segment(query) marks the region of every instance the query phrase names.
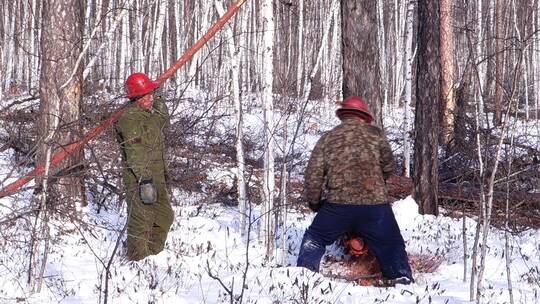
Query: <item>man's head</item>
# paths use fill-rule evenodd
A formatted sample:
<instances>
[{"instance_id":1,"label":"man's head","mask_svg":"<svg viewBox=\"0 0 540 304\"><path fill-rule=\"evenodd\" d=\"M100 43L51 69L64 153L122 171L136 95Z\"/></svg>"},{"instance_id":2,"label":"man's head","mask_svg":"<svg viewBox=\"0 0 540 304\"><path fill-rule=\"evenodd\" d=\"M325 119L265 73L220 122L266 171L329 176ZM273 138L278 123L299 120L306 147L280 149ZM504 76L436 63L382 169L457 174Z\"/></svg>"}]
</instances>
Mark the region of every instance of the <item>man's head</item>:
<instances>
[{"instance_id":1,"label":"man's head","mask_svg":"<svg viewBox=\"0 0 540 304\"><path fill-rule=\"evenodd\" d=\"M142 73L134 73L127 78L125 86L126 86L127 97L133 100L137 100L138 104L145 109L151 109L153 101L153 97L152 93L159 87L159 82L152 81L146 74Z\"/></svg>"},{"instance_id":2,"label":"man's head","mask_svg":"<svg viewBox=\"0 0 540 304\"><path fill-rule=\"evenodd\" d=\"M354 118L362 120L366 122L366 123L370 123L374 120L372 115L369 111L367 104L358 96L349 96L341 103L341 107L336 110L336 114L340 120L344 120L350 118Z\"/></svg>"}]
</instances>

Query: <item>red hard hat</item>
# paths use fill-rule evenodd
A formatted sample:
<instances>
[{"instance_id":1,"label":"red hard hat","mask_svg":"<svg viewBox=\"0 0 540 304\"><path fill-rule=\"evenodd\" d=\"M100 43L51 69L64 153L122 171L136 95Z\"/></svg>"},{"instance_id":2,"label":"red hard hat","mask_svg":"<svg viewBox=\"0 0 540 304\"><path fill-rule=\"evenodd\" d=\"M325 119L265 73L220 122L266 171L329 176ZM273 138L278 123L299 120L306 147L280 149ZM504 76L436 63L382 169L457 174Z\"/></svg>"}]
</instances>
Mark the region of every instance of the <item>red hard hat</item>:
<instances>
[{"instance_id":1,"label":"red hard hat","mask_svg":"<svg viewBox=\"0 0 540 304\"><path fill-rule=\"evenodd\" d=\"M369 124L374 120L372 115L369 111L367 104L358 96L348 96L341 104L341 108L336 110L336 114L340 119L342 114L347 113L353 113L357 114L359 113L364 114Z\"/></svg>"},{"instance_id":2,"label":"red hard hat","mask_svg":"<svg viewBox=\"0 0 540 304\"><path fill-rule=\"evenodd\" d=\"M146 74L142 73L134 73L127 78L125 86L126 86L127 98L134 98L142 96L150 93L159 87L159 82L152 81Z\"/></svg>"}]
</instances>

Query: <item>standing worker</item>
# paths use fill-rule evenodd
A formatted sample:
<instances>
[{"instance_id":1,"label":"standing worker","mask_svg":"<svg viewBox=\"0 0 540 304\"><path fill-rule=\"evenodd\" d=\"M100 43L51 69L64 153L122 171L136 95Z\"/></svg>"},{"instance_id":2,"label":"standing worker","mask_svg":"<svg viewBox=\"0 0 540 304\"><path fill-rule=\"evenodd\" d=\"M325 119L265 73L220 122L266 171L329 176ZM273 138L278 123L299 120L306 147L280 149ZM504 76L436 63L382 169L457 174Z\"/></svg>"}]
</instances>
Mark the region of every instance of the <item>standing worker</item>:
<instances>
[{"instance_id":1,"label":"standing worker","mask_svg":"<svg viewBox=\"0 0 540 304\"><path fill-rule=\"evenodd\" d=\"M394 160L390 146L382 130L371 124L373 117L364 101L356 96L349 96L335 113L342 123L323 135L316 144L310 158L305 175L305 198L313 211L318 212L303 238L297 264L318 273L321 259L325 252L325 248L347 233L354 232L362 237L379 262L385 282L390 285L395 283L406 284L413 282L411 270L402 236L388 200L385 181L394 171Z\"/></svg>"},{"instance_id":2,"label":"standing worker","mask_svg":"<svg viewBox=\"0 0 540 304\"><path fill-rule=\"evenodd\" d=\"M127 108L115 125L116 130L121 147L124 161L123 178L126 190L128 220L127 227L127 258L135 262L148 256L157 254L163 250L167 235L173 221L173 212L168 197L166 185L165 143L162 129L169 125L169 116L167 108L163 100L154 94L159 85L143 73L134 73L127 78L126 83L127 98L139 105Z\"/></svg>"}]
</instances>

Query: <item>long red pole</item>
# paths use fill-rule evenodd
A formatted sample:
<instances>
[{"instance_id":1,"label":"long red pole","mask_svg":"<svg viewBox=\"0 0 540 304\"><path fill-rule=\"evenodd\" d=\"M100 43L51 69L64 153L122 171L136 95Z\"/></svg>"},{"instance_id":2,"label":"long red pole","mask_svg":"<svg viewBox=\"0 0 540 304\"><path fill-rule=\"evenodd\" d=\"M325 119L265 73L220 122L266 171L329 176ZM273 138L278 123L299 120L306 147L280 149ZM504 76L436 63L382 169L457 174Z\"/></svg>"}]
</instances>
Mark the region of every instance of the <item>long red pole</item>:
<instances>
[{"instance_id":1,"label":"long red pole","mask_svg":"<svg viewBox=\"0 0 540 304\"><path fill-rule=\"evenodd\" d=\"M201 38L190 48L168 69L159 76L157 80L161 85L173 75L179 69L194 56L194 54L204 46L227 22L231 17L235 15L240 8L247 0L239 0L234 3L222 17L209 29L205 35ZM123 106L102 123L85 134L82 139L74 143L70 144L56 152L52 157L50 163L50 168L55 166L100 134L107 128L118 120L124 112L126 107ZM0 198L10 195L37 176L43 175L45 168L45 164L40 164L39 166L16 181L10 184L0 191Z\"/></svg>"}]
</instances>

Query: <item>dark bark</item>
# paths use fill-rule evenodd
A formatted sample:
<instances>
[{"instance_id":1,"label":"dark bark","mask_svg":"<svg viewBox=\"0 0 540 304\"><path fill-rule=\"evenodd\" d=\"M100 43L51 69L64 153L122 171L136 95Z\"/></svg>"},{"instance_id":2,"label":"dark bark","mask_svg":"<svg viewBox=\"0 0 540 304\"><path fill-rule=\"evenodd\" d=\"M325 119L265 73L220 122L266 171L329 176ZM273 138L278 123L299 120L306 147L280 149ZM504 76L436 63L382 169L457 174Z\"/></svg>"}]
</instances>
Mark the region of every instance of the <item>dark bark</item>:
<instances>
[{"instance_id":1,"label":"dark bark","mask_svg":"<svg viewBox=\"0 0 540 304\"><path fill-rule=\"evenodd\" d=\"M63 84L67 82L75 67L75 63L82 49L83 11L83 1L53 0L43 1L41 46L42 62L40 80L40 109L39 126L40 138L44 139L50 132L56 132L50 143L54 151L77 140L81 134L81 125L79 119L81 100L81 88L82 70L81 66L65 87L61 88ZM56 168L50 170L51 179L56 181L52 187L54 192L68 199L71 203L78 201L85 205L84 186L80 169L83 165L84 157L83 151L80 150L64 161ZM44 163L46 155L46 144L41 144L38 156L39 163ZM58 129L53 127L54 113L58 113L59 121ZM55 103L59 106L58 110L55 109Z\"/></svg>"},{"instance_id":2,"label":"dark bark","mask_svg":"<svg viewBox=\"0 0 540 304\"><path fill-rule=\"evenodd\" d=\"M417 69L415 129L414 160L414 196L419 206L420 214L438 214L438 142L439 120L440 88L439 78L440 70L439 28L439 1L421 0L418 3L418 49L417 54L418 62Z\"/></svg>"},{"instance_id":3,"label":"dark bark","mask_svg":"<svg viewBox=\"0 0 540 304\"><path fill-rule=\"evenodd\" d=\"M377 35L377 18L376 1L370 0L341 0L342 26L343 78L343 97L345 98L351 95L356 95L361 97L368 103L370 110L373 114L378 125L382 124L382 95L379 68L380 63L378 50Z\"/></svg>"}]
</instances>

